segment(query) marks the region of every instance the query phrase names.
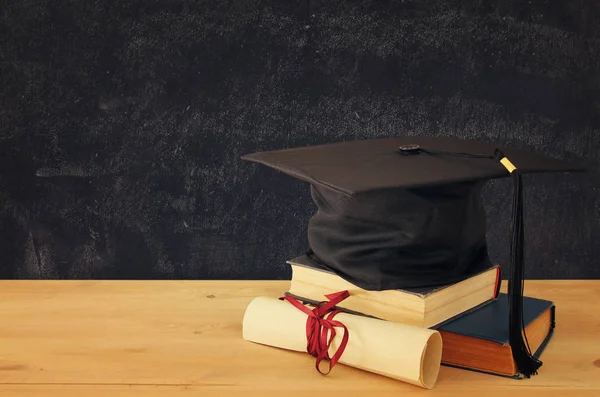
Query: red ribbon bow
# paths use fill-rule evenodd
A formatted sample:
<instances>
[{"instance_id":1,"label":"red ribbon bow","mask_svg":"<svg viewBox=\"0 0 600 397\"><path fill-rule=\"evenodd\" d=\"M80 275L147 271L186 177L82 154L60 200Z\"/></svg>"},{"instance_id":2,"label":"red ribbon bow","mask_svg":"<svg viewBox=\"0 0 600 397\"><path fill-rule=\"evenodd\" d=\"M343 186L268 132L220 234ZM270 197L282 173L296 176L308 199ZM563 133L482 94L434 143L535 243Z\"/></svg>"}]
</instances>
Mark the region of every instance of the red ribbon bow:
<instances>
[{"instance_id":1,"label":"red ribbon bow","mask_svg":"<svg viewBox=\"0 0 600 397\"><path fill-rule=\"evenodd\" d=\"M349 297L349 292L346 290L324 296L330 301L320 303L312 310L307 307L292 297L288 296L284 296L283 298L308 315L306 324L307 346L307 352L316 358L315 366L318 372L324 375L328 374L338 361L345 349L349 338L348 330L344 324L332 318L342 311L336 310L331 311L333 307L345 299ZM340 345L331 359L328 352L332 342L336 335L335 327L343 328L344 333ZM329 360L329 370L323 374L319 366L323 359Z\"/></svg>"}]
</instances>

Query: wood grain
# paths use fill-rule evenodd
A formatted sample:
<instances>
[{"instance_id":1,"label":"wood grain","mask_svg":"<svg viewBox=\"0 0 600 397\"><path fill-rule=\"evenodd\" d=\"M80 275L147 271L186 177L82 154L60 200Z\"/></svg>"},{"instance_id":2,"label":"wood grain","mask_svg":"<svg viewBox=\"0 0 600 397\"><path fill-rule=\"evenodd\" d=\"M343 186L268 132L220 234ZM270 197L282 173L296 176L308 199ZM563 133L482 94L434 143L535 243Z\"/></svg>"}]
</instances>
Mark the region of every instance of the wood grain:
<instances>
[{"instance_id":1,"label":"wood grain","mask_svg":"<svg viewBox=\"0 0 600 397\"><path fill-rule=\"evenodd\" d=\"M0 281L0 396L62 395L161 396L189 393L205 396L226 395L236 392L261 395L303 395L315 392L325 392L329 395L397 395L401 393L431 393L443 396L460 396L464 390L485 392L488 397L510 393L527 396L543 393L551 396L576 395L598 395L600 389L600 347L600 281L529 281L526 285L526 295L553 300L557 306L557 331L542 357L544 364L538 376L520 381L446 367L442 367L436 387L430 391L341 365L335 367L330 375L324 377L315 372L313 358L308 355L249 343L241 339L241 323L245 307L253 297L260 295L277 297L289 286L287 281Z\"/></svg>"}]
</instances>

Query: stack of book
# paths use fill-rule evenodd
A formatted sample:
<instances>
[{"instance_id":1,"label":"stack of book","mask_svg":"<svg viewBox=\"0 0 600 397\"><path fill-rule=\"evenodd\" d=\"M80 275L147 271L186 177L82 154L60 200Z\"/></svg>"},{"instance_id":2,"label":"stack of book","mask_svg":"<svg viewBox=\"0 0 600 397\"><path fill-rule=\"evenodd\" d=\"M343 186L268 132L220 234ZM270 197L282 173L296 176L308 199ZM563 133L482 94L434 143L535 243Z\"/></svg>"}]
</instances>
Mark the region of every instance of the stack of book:
<instances>
[{"instance_id":1,"label":"stack of book","mask_svg":"<svg viewBox=\"0 0 600 397\"><path fill-rule=\"evenodd\" d=\"M500 292L501 276L500 267L496 265L457 283L428 288L396 290L368 291L355 286L333 272L317 264L304 255L286 262L291 266L292 276L289 290L285 293L306 304L319 304L325 295L348 289L350 297L341 302L336 308L347 312L420 327L434 329L440 332L443 341L442 364L477 371L508 377L519 377L509 342L508 319L508 296ZM552 335L555 325L555 307L553 302L524 296L523 309L523 321L529 347L536 357L540 355Z\"/></svg>"}]
</instances>

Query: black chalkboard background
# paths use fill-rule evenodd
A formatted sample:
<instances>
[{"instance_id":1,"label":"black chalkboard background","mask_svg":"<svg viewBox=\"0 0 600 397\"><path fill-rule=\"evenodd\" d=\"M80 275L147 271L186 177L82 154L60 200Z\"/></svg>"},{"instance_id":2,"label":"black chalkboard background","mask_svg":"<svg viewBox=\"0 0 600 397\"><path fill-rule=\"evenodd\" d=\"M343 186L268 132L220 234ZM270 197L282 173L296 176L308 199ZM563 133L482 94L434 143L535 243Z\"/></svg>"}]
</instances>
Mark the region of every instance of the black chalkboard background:
<instances>
[{"instance_id":1,"label":"black chalkboard background","mask_svg":"<svg viewBox=\"0 0 600 397\"><path fill-rule=\"evenodd\" d=\"M495 1L268 1L248 0L226 1L61 1L24 0L5 3L0 10L0 278L102 278L289 278L285 261L306 249L306 224L314 209L306 185L267 169L240 160L241 155L255 151L363 138L429 134L474 138L522 147L589 165L590 173L526 176L527 278L595 278L600 276L600 3L592 1L511 0ZM486 189L491 257L500 263L507 264L511 182L493 180Z\"/></svg>"}]
</instances>

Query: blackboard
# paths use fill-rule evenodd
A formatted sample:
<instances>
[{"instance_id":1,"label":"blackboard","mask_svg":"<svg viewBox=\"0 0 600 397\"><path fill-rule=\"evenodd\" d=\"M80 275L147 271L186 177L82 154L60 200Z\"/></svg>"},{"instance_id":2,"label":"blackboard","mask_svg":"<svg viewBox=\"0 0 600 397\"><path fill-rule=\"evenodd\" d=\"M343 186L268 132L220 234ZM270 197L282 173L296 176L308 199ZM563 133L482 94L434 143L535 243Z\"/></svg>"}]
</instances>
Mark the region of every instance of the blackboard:
<instances>
[{"instance_id":1,"label":"blackboard","mask_svg":"<svg viewBox=\"0 0 600 397\"><path fill-rule=\"evenodd\" d=\"M50 2L45 0L8 2L0 13L0 278L100 279L284 279L291 275L284 261L306 250L306 223L314 211L307 185L240 160L240 156L250 152L345 140L414 135L455 136L517 146L588 165L587 174L528 176L525 180L527 278L594 278L600 276L600 177L600 3L577 1L340 1L93 1ZM505 267L508 262L510 181L493 181L484 190L488 215L490 255Z\"/></svg>"}]
</instances>

